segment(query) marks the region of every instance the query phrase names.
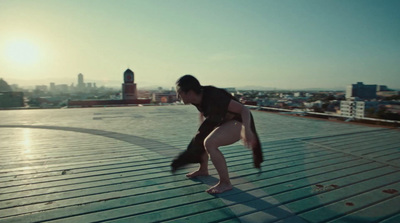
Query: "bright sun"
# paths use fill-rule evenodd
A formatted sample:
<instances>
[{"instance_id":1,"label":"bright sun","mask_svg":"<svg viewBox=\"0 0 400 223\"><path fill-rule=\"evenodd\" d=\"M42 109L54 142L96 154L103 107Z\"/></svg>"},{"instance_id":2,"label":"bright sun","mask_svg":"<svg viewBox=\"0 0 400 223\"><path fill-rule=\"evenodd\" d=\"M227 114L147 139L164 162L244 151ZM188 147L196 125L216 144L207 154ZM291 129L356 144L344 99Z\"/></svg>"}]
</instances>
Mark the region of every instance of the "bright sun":
<instances>
[{"instance_id":1,"label":"bright sun","mask_svg":"<svg viewBox=\"0 0 400 223\"><path fill-rule=\"evenodd\" d=\"M20 65L32 65L39 61L39 50L37 46L28 40L22 39L16 39L11 41L6 45L6 56L10 61Z\"/></svg>"}]
</instances>

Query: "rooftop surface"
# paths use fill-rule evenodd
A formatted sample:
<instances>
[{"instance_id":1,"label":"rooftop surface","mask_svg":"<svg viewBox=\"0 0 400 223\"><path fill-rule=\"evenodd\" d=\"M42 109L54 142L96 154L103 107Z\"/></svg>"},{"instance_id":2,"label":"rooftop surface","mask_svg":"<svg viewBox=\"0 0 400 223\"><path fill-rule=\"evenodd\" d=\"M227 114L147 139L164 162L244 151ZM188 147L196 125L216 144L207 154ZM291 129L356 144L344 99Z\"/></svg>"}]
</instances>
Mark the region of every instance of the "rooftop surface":
<instances>
[{"instance_id":1,"label":"rooftop surface","mask_svg":"<svg viewBox=\"0 0 400 223\"><path fill-rule=\"evenodd\" d=\"M400 222L400 129L381 128L252 111L263 148L265 160L260 173L252 167L251 152L238 143L220 148L226 158L234 189L216 196L204 192L207 188L217 182L217 174L210 162L211 175L193 180L185 178L186 173L195 169L197 165L191 165L173 175L169 166L172 158L185 148L198 128L198 116L194 106L165 106L161 107L136 107L0 111L0 222L182 222Z\"/></svg>"}]
</instances>

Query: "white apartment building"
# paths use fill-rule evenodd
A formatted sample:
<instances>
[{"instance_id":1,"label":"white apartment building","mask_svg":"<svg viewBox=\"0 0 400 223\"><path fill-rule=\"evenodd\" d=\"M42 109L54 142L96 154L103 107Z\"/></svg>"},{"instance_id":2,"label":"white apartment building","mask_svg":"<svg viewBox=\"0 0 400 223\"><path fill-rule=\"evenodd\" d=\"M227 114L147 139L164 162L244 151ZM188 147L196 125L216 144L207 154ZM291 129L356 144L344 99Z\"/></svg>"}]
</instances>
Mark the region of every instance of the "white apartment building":
<instances>
[{"instance_id":1,"label":"white apartment building","mask_svg":"<svg viewBox=\"0 0 400 223\"><path fill-rule=\"evenodd\" d=\"M342 116L359 118L363 118L365 113L365 102L363 101L359 101L347 100L345 101L341 101L340 108L341 114Z\"/></svg>"}]
</instances>

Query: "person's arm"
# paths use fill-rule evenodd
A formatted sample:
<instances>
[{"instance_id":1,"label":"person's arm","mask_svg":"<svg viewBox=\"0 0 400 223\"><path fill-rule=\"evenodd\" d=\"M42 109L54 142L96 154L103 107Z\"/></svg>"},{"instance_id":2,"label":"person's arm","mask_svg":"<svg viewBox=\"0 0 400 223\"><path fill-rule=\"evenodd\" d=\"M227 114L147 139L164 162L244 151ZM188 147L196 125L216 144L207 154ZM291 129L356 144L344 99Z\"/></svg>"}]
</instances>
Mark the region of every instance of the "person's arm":
<instances>
[{"instance_id":1,"label":"person's arm","mask_svg":"<svg viewBox=\"0 0 400 223\"><path fill-rule=\"evenodd\" d=\"M204 116L202 112L200 112L199 115L199 125L201 125L204 121Z\"/></svg>"},{"instance_id":2,"label":"person's arm","mask_svg":"<svg viewBox=\"0 0 400 223\"><path fill-rule=\"evenodd\" d=\"M242 104L236 101L232 100L231 100L228 106L228 111L235 113L241 114L242 120L242 124L244 128L245 132L244 139L243 139L247 147L252 147L257 143L256 138L254 134L251 129L251 117L250 110Z\"/></svg>"}]
</instances>

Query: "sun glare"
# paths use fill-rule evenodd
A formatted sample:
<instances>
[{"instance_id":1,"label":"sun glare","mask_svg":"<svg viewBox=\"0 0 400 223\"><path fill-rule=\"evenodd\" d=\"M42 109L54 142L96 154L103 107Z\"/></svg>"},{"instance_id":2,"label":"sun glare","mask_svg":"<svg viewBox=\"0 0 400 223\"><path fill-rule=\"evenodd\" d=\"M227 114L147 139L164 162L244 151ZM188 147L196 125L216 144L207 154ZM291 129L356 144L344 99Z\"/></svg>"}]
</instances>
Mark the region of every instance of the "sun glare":
<instances>
[{"instance_id":1,"label":"sun glare","mask_svg":"<svg viewBox=\"0 0 400 223\"><path fill-rule=\"evenodd\" d=\"M6 49L5 52L6 56L10 61L19 65L32 65L39 61L39 50L37 46L28 40L22 39L16 39L12 41L11 41L6 45Z\"/></svg>"},{"instance_id":2,"label":"sun glare","mask_svg":"<svg viewBox=\"0 0 400 223\"><path fill-rule=\"evenodd\" d=\"M23 149L23 153L26 154L31 152L31 133L30 129L23 129L23 138L22 143Z\"/></svg>"}]
</instances>

